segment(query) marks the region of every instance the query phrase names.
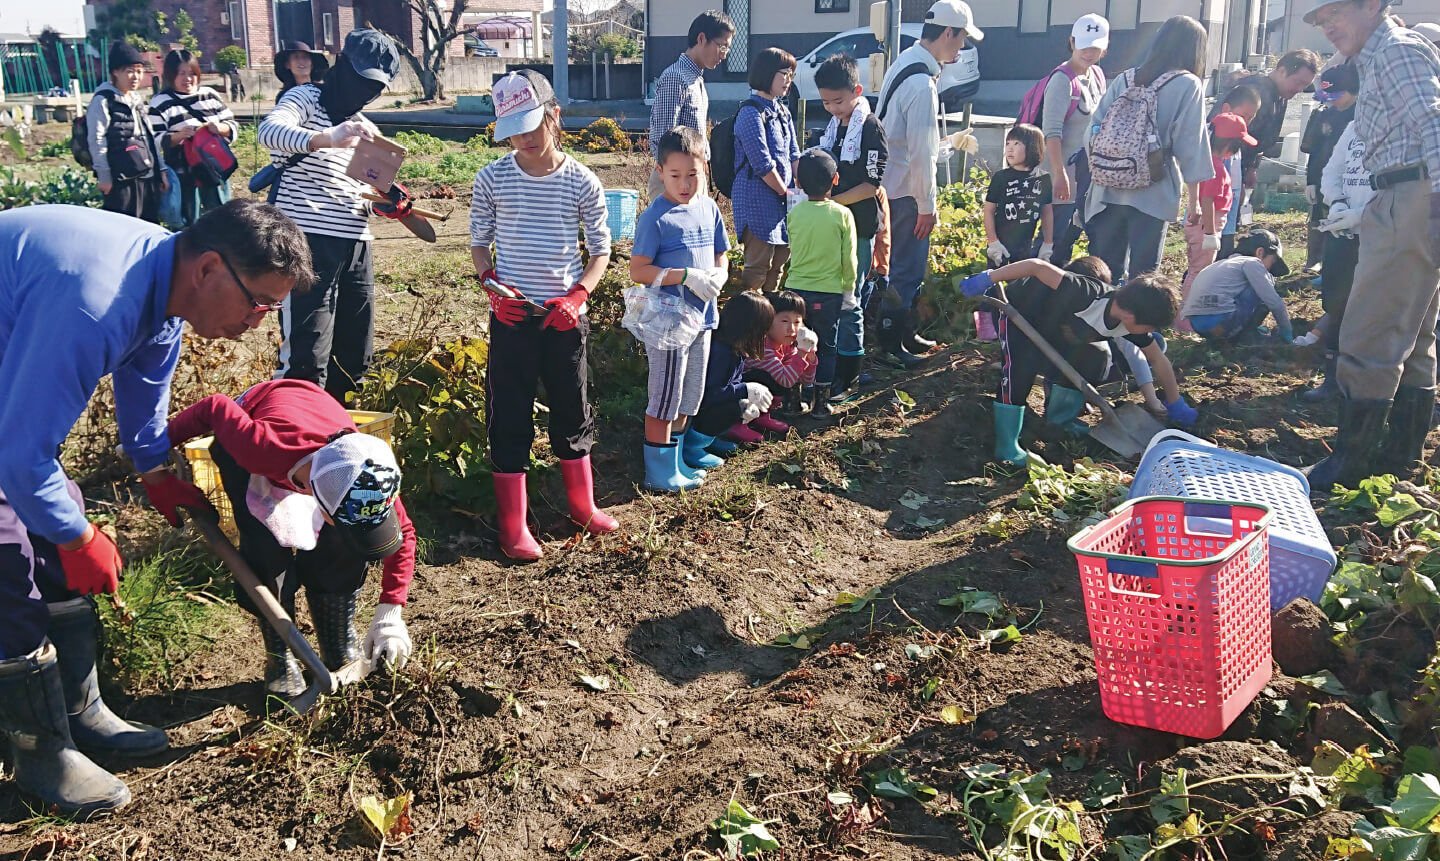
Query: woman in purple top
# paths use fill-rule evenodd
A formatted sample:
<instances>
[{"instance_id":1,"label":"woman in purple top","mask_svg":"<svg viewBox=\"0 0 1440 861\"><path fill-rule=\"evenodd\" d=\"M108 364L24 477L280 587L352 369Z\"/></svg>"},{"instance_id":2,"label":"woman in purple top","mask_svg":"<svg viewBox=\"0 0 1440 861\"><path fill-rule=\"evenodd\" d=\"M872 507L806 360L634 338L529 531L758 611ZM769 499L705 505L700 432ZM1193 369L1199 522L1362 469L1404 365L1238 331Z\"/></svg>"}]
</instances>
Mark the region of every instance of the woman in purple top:
<instances>
[{"instance_id":1,"label":"woman in purple top","mask_svg":"<svg viewBox=\"0 0 1440 861\"><path fill-rule=\"evenodd\" d=\"M735 121L736 169L732 198L736 232L744 248L743 281L748 290L776 291L784 266L791 254L788 245L786 191L793 184L794 168L800 154L790 113L782 100L793 80L797 61L790 53L776 48L766 48L752 62L748 82L753 91L749 100L742 106Z\"/></svg>"}]
</instances>

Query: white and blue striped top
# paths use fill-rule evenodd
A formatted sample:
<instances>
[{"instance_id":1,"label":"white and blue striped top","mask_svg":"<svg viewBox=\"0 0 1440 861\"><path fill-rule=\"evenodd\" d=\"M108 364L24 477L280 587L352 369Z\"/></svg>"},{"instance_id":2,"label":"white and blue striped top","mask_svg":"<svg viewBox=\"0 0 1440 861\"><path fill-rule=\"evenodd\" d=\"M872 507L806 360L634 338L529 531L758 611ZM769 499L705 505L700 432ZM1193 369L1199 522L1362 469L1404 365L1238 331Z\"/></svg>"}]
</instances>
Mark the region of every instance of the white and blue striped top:
<instances>
[{"instance_id":1,"label":"white and blue striped top","mask_svg":"<svg viewBox=\"0 0 1440 861\"><path fill-rule=\"evenodd\" d=\"M370 186L347 175L346 171L354 154L355 149L322 149L311 153L297 164L283 171L275 204L307 233L364 241L373 239L369 227L370 206L363 196ZM335 125L320 103L321 89L313 86L299 86L289 90L259 125L258 134L260 144L270 149L275 160L282 161L293 154L308 152L311 137Z\"/></svg>"},{"instance_id":2,"label":"white and blue striped top","mask_svg":"<svg viewBox=\"0 0 1440 861\"><path fill-rule=\"evenodd\" d=\"M603 186L594 173L567 154L561 167L547 176L537 177L524 173L510 153L479 171L474 184L470 226L472 247L496 247L495 269L501 281L519 289L530 299L540 302L566 294L579 280L584 268L578 242L582 226L590 255L608 255L611 241Z\"/></svg>"}]
</instances>

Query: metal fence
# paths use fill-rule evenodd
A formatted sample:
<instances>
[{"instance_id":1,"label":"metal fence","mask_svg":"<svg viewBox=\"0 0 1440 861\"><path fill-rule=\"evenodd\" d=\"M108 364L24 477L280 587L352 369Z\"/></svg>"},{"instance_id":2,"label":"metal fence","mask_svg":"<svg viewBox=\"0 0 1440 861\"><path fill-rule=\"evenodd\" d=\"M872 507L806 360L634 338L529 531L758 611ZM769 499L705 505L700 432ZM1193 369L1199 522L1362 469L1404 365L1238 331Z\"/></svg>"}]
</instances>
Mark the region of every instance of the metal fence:
<instances>
[{"instance_id":1,"label":"metal fence","mask_svg":"<svg viewBox=\"0 0 1440 861\"><path fill-rule=\"evenodd\" d=\"M7 94L43 94L56 87L68 91L71 79L79 80L82 92L91 92L107 79L104 72L107 63L108 45L104 43L93 45L86 39L72 39L60 38L51 49L34 42L17 42L0 44L0 73L3 77L4 89Z\"/></svg>"}]
</instances>

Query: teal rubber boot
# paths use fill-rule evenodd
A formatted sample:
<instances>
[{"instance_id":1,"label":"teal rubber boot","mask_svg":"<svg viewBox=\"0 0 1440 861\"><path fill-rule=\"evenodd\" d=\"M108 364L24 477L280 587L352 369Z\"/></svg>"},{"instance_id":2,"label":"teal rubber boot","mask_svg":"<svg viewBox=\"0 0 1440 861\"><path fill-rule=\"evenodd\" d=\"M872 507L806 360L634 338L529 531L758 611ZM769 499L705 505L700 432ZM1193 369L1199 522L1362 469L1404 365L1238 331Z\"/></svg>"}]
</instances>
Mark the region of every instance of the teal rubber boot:
<instances>
[{"instance_id":1,"label":"teal rubber boot","mask_svg":"<svg viewBox=\"0 0 1440 861\"><path fill-rule=\"evenodd\" d=\"M1046 405L1045 421L1049 424L1061 426L1069 433L1076 436L1088 435L1090 428L1077 419L1084 409L1086 401L1084 395L1077 390L1059 385L1052 385Z\"/></svg>"},{"instance_id":2,"label":"teal rubber boot","mask_svg":"<svg viewBox=\"0 0 1440 861\"><path fill-rule=\"evenodd\" d=\"M679 473L688 480L693 481L703 480L706 476L706 470L690 468L679 455L678 450L683 443L685 430L671 431L671 441L677 446L677 457Z\"/></svg>"},{"instance_id":3,"label":"teal rubber boot","mask_svg":"<svg viewBox=\"0 0 1440 861\"><path fill-rule=\"evenodd\" d=\"M994 401L995 455L996 459L1015 467L1024 467L1028 465L1030 455L1018 444L1023 423L1025 408L1025 404L1013 405Z\"/></svg>"},{"instance_id":4,"label":"teal rubber boot","mask_svg":"<svg viewBox=\"0 0 1440 861\"><path fill-rule=\"evenodd\" d=\"M724 464L724 459L709 453L705 450L717 441L715 437L702 434L696 431L693 426L686 430L682 446L682 461L692 468L709 470L717 468Z\"/></svg>"},{"instance_id":5,"label":"teal rubber boot","mask_svg":"<svg viewBox=\"0 0 1440 861\"><path fill-rule=\"evenodd\" d=\"M666 492L675 492L692 489L701 485L701 480L687 478L680 469L680 446L673 442L667 445L659 445L647 442L644 445L645 472L644 485L647 490Z\"/></svg>"}]
</instances>

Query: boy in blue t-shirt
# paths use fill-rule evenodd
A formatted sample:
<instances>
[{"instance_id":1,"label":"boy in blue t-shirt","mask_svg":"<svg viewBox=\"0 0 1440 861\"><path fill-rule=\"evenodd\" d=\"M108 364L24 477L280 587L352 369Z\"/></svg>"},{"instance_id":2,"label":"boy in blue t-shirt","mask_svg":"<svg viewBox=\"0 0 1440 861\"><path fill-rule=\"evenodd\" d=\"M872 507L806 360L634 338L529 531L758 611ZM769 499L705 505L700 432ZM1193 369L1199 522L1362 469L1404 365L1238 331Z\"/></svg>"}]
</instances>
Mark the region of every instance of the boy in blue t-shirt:
<instances>
[{"instance_id":1,"label":"boy in blue t-shirt","mask_svg":"<svg viewBox=\"0 0 1440 861\"><path fill-rule=\"evenodd\" d=\"M718 326L717 297L730 276L726 254L730 246L722 214L713 199L704 193L706 181L706 141L697 131L680 126L662 135L656 149L657 165L666 193L652 203L638 219L630 267L631 278L639 284L659 284L665 293L682 297L704 315L704 328L688 347L664 350L646 344L649 375L644 447L645 487L652 490L675 491L698 487L705 474L701 467L712 468L724 462L702 452L695 460L694 469L686 465L676 437L686 430L687 420L698 412L703 394L711 331Z\"/></svg>"}]
</instances>

